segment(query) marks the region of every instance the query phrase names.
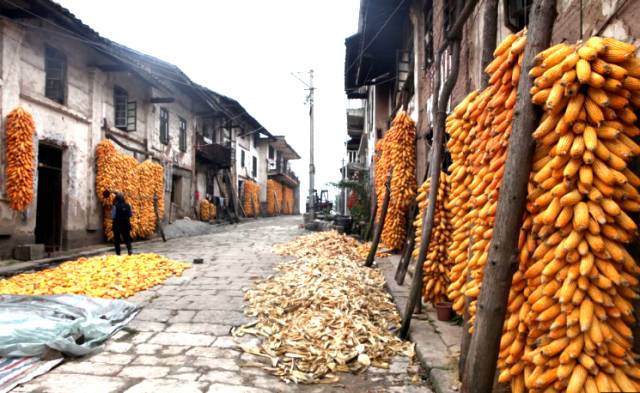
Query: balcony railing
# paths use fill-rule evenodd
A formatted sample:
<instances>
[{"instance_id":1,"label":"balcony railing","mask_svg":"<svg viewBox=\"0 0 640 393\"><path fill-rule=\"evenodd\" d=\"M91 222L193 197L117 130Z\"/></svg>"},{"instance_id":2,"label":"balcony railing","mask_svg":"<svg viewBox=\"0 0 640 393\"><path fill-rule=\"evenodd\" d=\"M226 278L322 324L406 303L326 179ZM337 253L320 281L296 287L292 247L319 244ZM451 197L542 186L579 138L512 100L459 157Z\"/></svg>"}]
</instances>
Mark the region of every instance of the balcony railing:
<instances>
[{"instance_id":1,"label":"balcony railing","mask_svg":"<svg viewBox=\"0 0 640 393\"><path fill-rule=\"evenodd\" d=\"M208 143L201 134L196 134L196 146L197 158L201 159L207 162L211 165L219 169L231 167L231 158L232 156L229 142L225 145L218 143Z\"/></svg>"}]
</instances>

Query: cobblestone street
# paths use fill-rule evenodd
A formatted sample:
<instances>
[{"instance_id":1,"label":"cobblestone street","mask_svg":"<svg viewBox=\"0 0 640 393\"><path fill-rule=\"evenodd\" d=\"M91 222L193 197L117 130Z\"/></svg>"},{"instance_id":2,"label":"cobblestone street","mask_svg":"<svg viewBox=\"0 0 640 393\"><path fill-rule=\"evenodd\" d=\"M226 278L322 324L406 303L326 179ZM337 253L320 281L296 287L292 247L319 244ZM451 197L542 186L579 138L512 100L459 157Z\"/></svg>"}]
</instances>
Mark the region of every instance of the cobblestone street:
<instances>
[{"instance_id":1,"label":"cobblestone street","mask_svg":"<svg viewBox=\"0 0 640 393\"><path fill-rule=\"evenodd\" d=\"M372 368L362 375L340 374L340 384L302 386L288 385L259 368L241 366L246 362L256 361L251 355L241 353L237 348L237 342L230 335L230 327L250 321L242 313L243 289L249 287L254 280L274 273L273 267L281 257L271 253L272 244L290 240L304 232L299 226L302 218L289 216L256 220L229 227L224 231L208 235L150 243L134 248L135 252L152 252L162 254L176 260L192 262L194 258L204 258L204 263L186 270L183 276L171 278L162 285L138 294L127 300L144 305L144 309L130 325L137 333L120 332L108 342L105 350L92 356L66 362L47 374L13 391L16 392L92 392L170 393L191 392L282 392L289 391L312 392L429 392L429 388L412 383L412 375L407 373L408 360L397 358L388 370ZM256 338L244 338L250 341Z\"/></svg>"}]
</instances>

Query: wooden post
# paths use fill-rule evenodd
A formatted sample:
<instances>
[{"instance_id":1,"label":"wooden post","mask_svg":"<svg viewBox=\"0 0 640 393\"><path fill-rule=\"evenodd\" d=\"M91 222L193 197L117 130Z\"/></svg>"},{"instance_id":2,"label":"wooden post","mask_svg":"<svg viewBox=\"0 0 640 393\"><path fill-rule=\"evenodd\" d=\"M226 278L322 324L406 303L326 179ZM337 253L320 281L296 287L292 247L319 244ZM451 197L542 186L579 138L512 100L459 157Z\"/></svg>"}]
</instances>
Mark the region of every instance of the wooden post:
<instances>
[{"instance_id":1,"label":"wooden post","mask_svg":"<svg viewBox=\"0 0 640 393\"><path fill-rule=\"evenodd\" d=\"M413 224L415 217L419 211L418 205L416 200L414 200L409 210L409 214L407 236L404 249L396 271L395 278L396 282L400 285L403 285L404 281L415 245L415 227Z\"/></svg>"},{"instance_id":2,"label":"wooden post","mask_svg":"<svg viewBox=\"0 0 640 393\"><path fill-rule=\"evenodd\" d=\"M438 51L434 66L434 92L433 115L434 123L433 138L429 170L431 178L429 194L429 203L423 214L421 244L410 291L407 301L399 336L404 339L408 338L412 315L421 296L424 264L432 233L435 214L435 207L443 157L445 124L446 120L446 111L452 91L457 80L460 62L460 44L463 26L477 4L477 0L468 0L460 12L448 33L445 41ZM451 48L452 65L442 89L440 89L440 66L447 46Z\"/></svg>"},{"instance_id":3,"label":"wooden post","mask_svg":"<svg viewBox=\"0 0 640 393\"><path fill-rule=\"evenodd\" d=\"M367 242L370 238L375 224L375 219L377 212L377 200L375 188L375 184L374 186L373 184L371 193L372 199L372 208L370 211L371 216L370 217L364 238L363 240Z\"/></svg>"},{"instance_id":4,"label":"wooden post","mask_svg":"<svg viewBox=\"0 0 640 393\"><path fill-rule=\"evenodd\" d=\"M489 63L493 60L493 53L496 47L497 35L497 28L498 0L485 0L483 7L484 7L483 14L483 28L481 41L483 46L482 50L481 65L483 71ZM484 71L482 74L481 88L485 88L488 84L490 75Z\"/></svg>"},{"instance_id":5,"label":"wooden post","mask_svg":"<svg viewBox=\"0 0 640 393\"><path fill-rule=\"evenodd\" d=\"M162 238L163 242L166 242L166 239L161 223L159 211L158 202L159 201L157 193L154 192L153 202L154 204L154 209L156 220L156 227Z\"/></svg>"},{"instance_id":6,"label":"wooden post","mask_svg":"<svg viewBox=\"0 0 640 393\"><path fill-rule=\"evenodd\" d=\"M375 258L375 256L379 244L382 231L383 231L390 199L391 190L390 187L392 176L393 168L391 168L385 182L385 194L382 207L380 219L376 227L370 250L367 258L365 264L366 267L371 267Z\"/></svg>"},{"instance_id":7,"label":"wooden post","mask_svg":"<svg viewBox=\"0 0 640 393\"><path fill-rule=\"evenodd\" d=\"M526 201L527 189L534 144L532 133L538 122L538 117L528 93L533 84L528 74L534 63L534 56L549 46L553 25L556 15L556 0L535 0L531 9L528 38L524 54L523 68L518 88L518 100L516 104L511 136L509 140L503 180L498 200L494 228L477 308L475 326L469 349L462 388L462 392L487 393L491 392L496 370L496 365L511 281L518 264L517 244Z\"/></svg>"}]
</instances>

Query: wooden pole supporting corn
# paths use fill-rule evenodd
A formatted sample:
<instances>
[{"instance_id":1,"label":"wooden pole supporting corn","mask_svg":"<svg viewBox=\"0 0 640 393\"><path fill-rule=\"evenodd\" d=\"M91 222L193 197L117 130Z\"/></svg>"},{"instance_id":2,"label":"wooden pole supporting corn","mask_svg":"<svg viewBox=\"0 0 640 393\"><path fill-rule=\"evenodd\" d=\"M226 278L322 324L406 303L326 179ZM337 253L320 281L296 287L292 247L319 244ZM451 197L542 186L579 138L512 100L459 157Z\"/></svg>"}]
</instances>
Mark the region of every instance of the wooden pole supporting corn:
<instances>
[{"instance_id":1,"label":"wooden pole supporting corn","mask_svg":"<svg viewBox=\"0 0 640 393\"><path fill-rule=\"evenodd\" d=\"M393 170L392 168L388 173L385 183L385 194L382 207L380 219L376 227L370 250L365 263L365 267L371 267L375 258L375 256L380 240L386 218L389 203L391 191L390 187Z\"/></svg>"},{"instance_id":2,"label":"wooden pole supporting corn","mask_svg":"<svg viewBox=\"0 0 640 393\"><path fill-rule=\"evenodd\" d=\"M533 83L528 74L534 63L535 55L549 46L553 25L556 15L556 0L535 0L531 8L530 21L522 71L518 87L518 100L516 104L511 136L509 140L503 180L497 206L494 228L477 308L477 318L467 357L462 388L462 393L488 393L492 391L496 368L496 364L512 276L517 266L518 257L517 244L526 202L527 187L534 145L532 134L538 120L534 105L528 95Z\"/></svg>"},{"instance_id":3,"label":"wooden pole supporting corn","mask_svg":"<svg viewBox=\"0 0 640 393\"><path fill-rule=\"evenodd\" d=\"M159 211L158 204L159 199L157 193L154 193L153 201L154 205L154 209L156 220L156 228L160 234L162 238L163 242L166 242L166 238L161 223Z\"/></svg>"},{"instance_id":4,"label":"wooden pole supporting corn","mask_svg":"<svg viewBox=\"0 0 640 393\"><path fill-rule=\"evenodd\" d=\"M435 203L438 189L443 158L445 125L446 121L446 111L451 94L457 80L460 61L460 44L463 26L477 4L478 0L468 0L462 8L458 2L458 10L463 9L458 13L458 17L447 34L445 41L438 51L434 66L434 92L440 91L440 95L434 94L433 111L434 126L432 148L430 156L429 172L431 177L431 184L429 194L429 203L423 215L421 244L416 264L416 268L406 305L401 328L398 335L404 339L408 338L412 315L421 296L424 264L431 236L435 214ZM440 67L444 53L449 46L451 50L452 65L443 87L440 89Z\"/></svg>"},{"instance_id":5,"label":"wooden pole supporting corn","mask_svg":"<svg viewBox=\"0 0 640 393\"><path fill-rule=\"evenodd\" d=\"M414 200L410 208L407 222L409 227L407 231L407 237L401 258L398 264L395 276L395 280L399 285L403 284L411 259L412 252L415 246L415 227L413 224L417 211L417 201Z\"/></svg>"}]
</instances>

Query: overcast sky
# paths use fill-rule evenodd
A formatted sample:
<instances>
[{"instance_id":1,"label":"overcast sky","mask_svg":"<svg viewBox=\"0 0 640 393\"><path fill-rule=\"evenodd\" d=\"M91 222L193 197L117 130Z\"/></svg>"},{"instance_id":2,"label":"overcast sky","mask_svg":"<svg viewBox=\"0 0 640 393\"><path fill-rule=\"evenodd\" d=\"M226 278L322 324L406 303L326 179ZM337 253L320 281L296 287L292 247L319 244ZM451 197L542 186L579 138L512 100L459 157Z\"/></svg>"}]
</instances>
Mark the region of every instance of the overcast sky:
<instances>
[{"instance_id":1,"label":"overcast sky","mask_svg":"<svg viewBox=\"0 0 640 393\"><path fill-rule=\"evenodd\" d=\"M56 0L104 37L177 65L194 81L235 99L272 134L282 134L303 158L292 165L301 182L301 201L306 198L308 187L309 125L305 86L289 74L314 68L316 89L315 132L316 189L332 188L325 183L339 180L341 160L345 155L346 127L345 107L347 102L343 86L345 49L344 39L357 31L359 0L182 0L178 1L160 0Z\"/></svg>"}]
</instances>

